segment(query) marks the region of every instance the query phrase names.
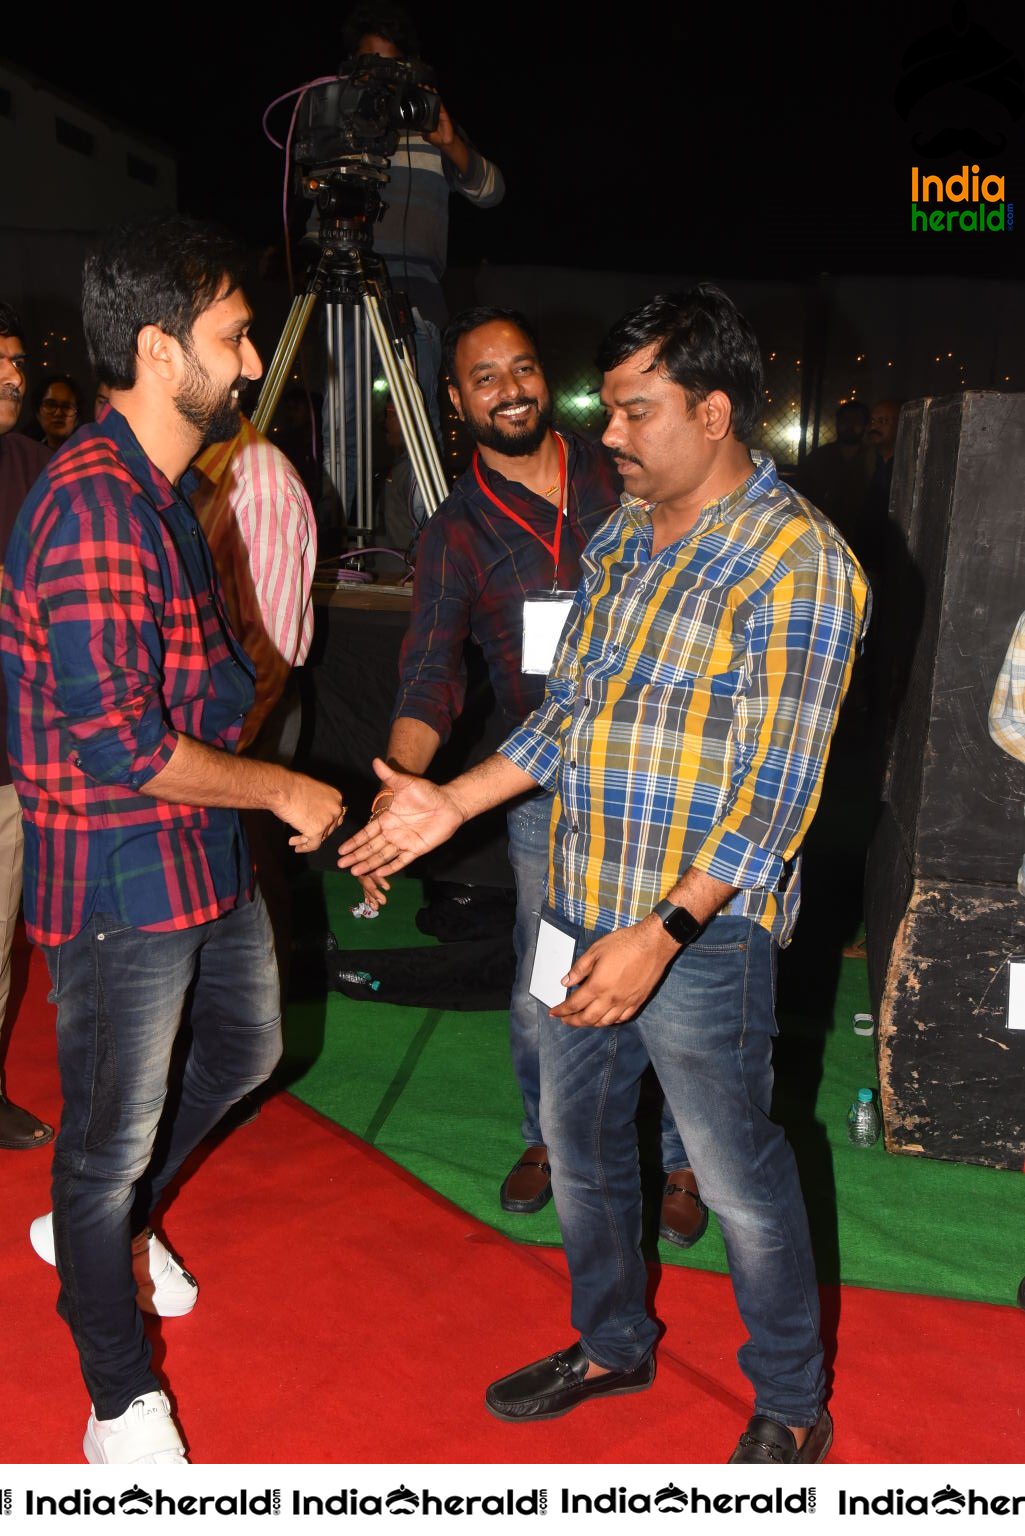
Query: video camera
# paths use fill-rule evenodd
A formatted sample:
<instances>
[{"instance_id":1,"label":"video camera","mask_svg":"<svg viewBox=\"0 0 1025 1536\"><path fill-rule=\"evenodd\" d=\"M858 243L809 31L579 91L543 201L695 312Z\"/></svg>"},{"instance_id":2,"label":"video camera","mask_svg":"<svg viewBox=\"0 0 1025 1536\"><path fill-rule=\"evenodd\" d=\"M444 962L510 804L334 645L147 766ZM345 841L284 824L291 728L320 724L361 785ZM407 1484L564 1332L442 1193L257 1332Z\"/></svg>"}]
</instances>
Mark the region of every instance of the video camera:
<instances>
[{"instance_id":1,"label":"video camera","mask_svg":"<svg viewBox=\"0 0 1025 1536\"><path fill-rule=\"evenodd\" d=\"M340 65L337 80L311 88L304 97L297 117L294 140L294 156L308 196L316 196L318 189L305 186L309 180L319 181L337 171L358 175L360 165L382 167L394 155L401 130L432 132L439 123L440 100L431 69L420 61L365 54ZM385 179L371 172L371 180Z\"/></svg>"}]
</instances>

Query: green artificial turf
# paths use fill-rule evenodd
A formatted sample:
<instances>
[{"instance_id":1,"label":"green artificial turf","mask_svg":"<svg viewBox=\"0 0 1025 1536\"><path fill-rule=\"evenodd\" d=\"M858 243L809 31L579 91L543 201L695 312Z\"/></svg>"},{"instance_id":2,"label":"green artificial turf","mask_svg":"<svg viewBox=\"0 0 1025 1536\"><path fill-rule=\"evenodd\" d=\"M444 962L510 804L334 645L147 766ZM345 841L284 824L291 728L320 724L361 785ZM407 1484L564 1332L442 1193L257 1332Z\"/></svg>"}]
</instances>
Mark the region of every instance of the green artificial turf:
<instances>
[{"instance_id":1,"label":"green artificial turf","mask_svg":"<svg viewBox=\"0 0 1025 1536\"><path fill-rule=\"evenodd\" d=\"M886 1154L881 1141L868 1150L848 1144L845 1116L858 1087L877 1087L873 1039L853 1034L852 1014L869 1008L865 962L848 958L841 966L831 1018L785 1010L777 1052L777 1117L783 1122L799 1159L821 1281L1010 1304L1025 1268L1022 1214L1025 1189L1019 1174ZM505 1012L463 1013L354 1001L332 993L325 1002L293 1004L288 1011L286 1039L288 1085L300 1098L370 1143L472 1215L519 1241L557 1245L560 1233L553 1205L533 1216L508 1216L498 1207L498 1187L520 1150L518 1093L509 1061ZM435 942L420 935L412 920L423 899L419 881L396 878L388 908L372 923L353 918L348 909L359 893L349 877L328 873L320 877L330 923L342 948L401 947ZM659 1244L662 1261L722 1272L727 1268L721 1238L713 1217L706 1237L690 1253ZM649 1171L649 1231L657 1207L658 1171Z\"/></svg>"}]
</instances>

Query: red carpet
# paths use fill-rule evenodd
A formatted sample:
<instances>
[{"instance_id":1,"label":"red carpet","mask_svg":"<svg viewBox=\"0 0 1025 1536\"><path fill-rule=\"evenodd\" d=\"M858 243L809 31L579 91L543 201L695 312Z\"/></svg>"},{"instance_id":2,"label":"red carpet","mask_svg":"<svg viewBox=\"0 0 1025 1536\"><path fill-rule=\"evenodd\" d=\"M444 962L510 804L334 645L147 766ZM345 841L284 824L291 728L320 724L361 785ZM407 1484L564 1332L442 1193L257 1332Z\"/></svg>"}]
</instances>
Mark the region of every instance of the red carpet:
<instances>
[{"instance_id":1,"label":"red carpet","mask_svg":"<svg viewBox=\"0 0 1025 1536\"><path fill-rule=\"evenodd\" d=\"M463 1214L362 1143L284 1095L267 1106L260 1118L199 1159L167 1214L165 1233L200 1278L202 1296L192 1317L153 1324L157 1353L196 1463L716 1463L724 1461L749 1413L747 1390L734 1359L742 1334L726 1279L697 1271L666 1270L657 1289L657 1311L668 1327L654 1387L645 1394L592 1405L546 1425L506 1426L487 1415L481 1397L487 1381L572 1340L562 1253L516 1246ZM1020 1388L1025 1362L1025 1316L1014 1309L846 1289L823 1297L835 1346L835 1463L1016 1462L1021 1450ZM0 1246L0 1288L6 1301L5 1402L0 1454L5 1463L76 1463L88 1405L68 1333L53 1311L57 1279L30 1251L28 1221L48 1207L48 1152L0 1154L0 1190L6 1215ZM11 1095L41 1114L57 1114L52 1032L42 964L33 956L30 985L7 1059Z\"/></svg>"}]
</instances>

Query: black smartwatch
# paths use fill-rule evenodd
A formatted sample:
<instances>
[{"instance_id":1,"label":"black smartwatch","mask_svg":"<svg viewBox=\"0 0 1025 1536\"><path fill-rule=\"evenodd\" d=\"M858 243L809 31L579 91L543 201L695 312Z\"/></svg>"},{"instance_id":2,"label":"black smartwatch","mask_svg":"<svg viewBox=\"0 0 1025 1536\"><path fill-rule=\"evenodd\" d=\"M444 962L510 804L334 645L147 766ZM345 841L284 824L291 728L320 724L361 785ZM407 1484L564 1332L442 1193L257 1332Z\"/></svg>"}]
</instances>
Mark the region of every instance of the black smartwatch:
<instances>
[{"instance_id":1,"label":"black smartwatch","mask_svg":"<svg viewBox=\"0 0 1025 1536\"><path fill-rule=\"evenodd\" d=\"M654 914L658 916L668 934L675 942L684 947L690 944L699 934L704 926L685 907L676 905L666 898L653 908Z\"/></svg>"}]
</instances>

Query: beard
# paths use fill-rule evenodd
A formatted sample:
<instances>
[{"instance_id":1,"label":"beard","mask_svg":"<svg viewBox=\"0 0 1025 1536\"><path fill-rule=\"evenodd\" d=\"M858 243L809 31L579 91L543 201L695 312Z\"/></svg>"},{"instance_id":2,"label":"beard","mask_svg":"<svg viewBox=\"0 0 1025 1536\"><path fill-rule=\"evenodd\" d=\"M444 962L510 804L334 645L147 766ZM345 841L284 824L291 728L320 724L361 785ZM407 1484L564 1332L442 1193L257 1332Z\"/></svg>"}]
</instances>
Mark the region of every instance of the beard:
<instances>
[{"instance_id":1,"label":"beard","mask_svg":"<svg viewBox=\"0 0 1025 1536\"><path fill-rule=\"evenodd\" d=\"M515 403L535 406L537 413L532 425L528 416L528 424L521 428L499 426L501 405L497 407L486 417L476 417L465 411L464 422L474 442L509 457L520 457L532 454L543 444L550 430L553 418L553 412L550 395L543 398L529 397Z\"/></svg>"},{"instance_id":2,"label":"beard","mask_svg":"<svg viewBox=\"0 0 1025 1536\"><path fill-rule=\"evenodd\" d=\"M208 374L195 359L190 358L188 375L174 401L175 409L201 436L201 448L232 439L239 432L241 423L239 401L237 395L241 377L219 393Z\"/></svg>"}]
</instances>

